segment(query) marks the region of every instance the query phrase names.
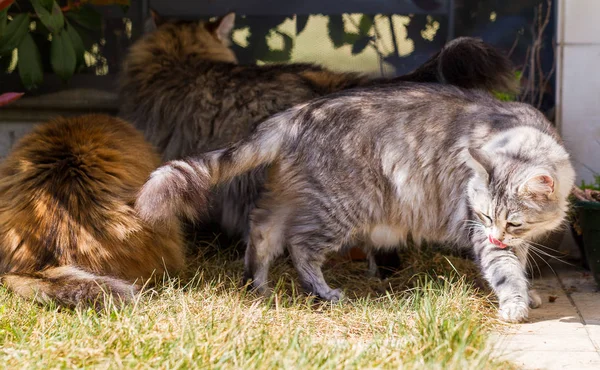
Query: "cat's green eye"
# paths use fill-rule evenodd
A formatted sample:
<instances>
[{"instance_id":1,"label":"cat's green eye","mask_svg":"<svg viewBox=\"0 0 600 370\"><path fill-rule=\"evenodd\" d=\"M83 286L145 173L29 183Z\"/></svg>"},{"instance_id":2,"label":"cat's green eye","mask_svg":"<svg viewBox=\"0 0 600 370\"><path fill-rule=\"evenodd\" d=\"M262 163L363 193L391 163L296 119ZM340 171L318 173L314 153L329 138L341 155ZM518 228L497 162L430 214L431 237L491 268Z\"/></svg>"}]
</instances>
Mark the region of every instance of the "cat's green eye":
<instances>
[{"instance_id":1,"label":"cat's green eye","mask_svg":"<svg viewBox=\"0 0 600 370\"><path fill-rule=\"evenodd\" d=\"M523 225L520 223L509 222L508 221L507 226L515 228L521 227Z\"/></svg>"}]
</instances>

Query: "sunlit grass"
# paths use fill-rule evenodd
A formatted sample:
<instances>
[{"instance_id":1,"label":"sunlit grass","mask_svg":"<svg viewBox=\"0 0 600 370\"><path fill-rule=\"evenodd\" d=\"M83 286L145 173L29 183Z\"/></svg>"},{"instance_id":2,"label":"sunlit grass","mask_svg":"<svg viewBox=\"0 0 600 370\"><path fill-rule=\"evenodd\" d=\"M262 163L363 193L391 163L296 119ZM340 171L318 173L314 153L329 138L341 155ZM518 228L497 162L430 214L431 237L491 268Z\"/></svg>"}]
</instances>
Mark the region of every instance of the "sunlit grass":
<instances>
[{"instance_id":1,"label":"sunlit grass","mask_svg":"<svg viewBox=\"0 0 600 370\"><path fill-rule=\"evenodd\" d=\"M366 277L366 264L335 257L328 264L324 273L332 286L343 288L348 298L340 304L319 303L299 292L294 271L286 260L279 263L271 275L279 281L271 299L260 298L240 287L242 263L226 252L200 254L189 268L193 279L169 280L161 287L144 293L135 304L122 309L108 308L102 313L81 309L72 311L40 306L18 298L0 287L0 363L6 368L234 368L239 369L304 368L374 368L505 369L511 365L491 359L487 333L494 324L494 309L485 294L472 287L476 271L469 262L431 252L408 253L404 256L406 268L387 282Z\"/></svg>"}]
</instances>

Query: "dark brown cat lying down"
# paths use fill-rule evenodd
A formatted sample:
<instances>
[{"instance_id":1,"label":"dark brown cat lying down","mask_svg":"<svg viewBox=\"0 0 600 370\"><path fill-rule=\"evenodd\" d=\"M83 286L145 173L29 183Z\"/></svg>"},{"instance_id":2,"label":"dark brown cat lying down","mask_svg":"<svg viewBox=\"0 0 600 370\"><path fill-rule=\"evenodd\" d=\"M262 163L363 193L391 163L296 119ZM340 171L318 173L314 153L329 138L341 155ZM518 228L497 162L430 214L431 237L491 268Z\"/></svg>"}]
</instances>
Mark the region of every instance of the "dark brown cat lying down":
<instances>
[{"instance_id":1,"label":"dark brown cat lying down","mask_svg":"<svg viewBox=\"0 0 600 370\"><path fill-rule=\"evenodd\" d=\"M155 29L132 46L126 59L120 86L121 115L133 123L160 152L164 161L181 158L194 153L219 148L246 137L257 124L272 115L298 104L338 91L365 85L381 85L405 81L449 83L461 87L513 92L517 89L511 63L505 55L479 40L471 38L460 38L449 43L438 53L412 73L392 79L371 79L359 73L338 73L319 66L307 64L237 65L235 55L229 47L235 14L229 14L215 22L181 22L165 21L154 13ZM258 168L214 190L209 217L229 234L247 236L249 214L264 182L264 170Z\"/></svg>"},{"instance_id":2,"label":"dark brown cat lying down","mask_svg":"<svg viewBox=\"0 0 600 370\"><path fill-rule=\"evenodd\" d=\"M70 307L83 303L102 307L104 291L117 298L116 303L129 301L140 285L153 276L161 280L164 272L175 273L184 265L184 253L179 221L175 220L165 227L153 228L138 218L133 208L136 193L149 175L160 163L160 158L132 125L116 118L102 115L88 115L72 118L59 118L41 125L23 138L0 166L0 281L19 295L44 303L52 300L61 305Z\"/></svg>"}]
</instances>

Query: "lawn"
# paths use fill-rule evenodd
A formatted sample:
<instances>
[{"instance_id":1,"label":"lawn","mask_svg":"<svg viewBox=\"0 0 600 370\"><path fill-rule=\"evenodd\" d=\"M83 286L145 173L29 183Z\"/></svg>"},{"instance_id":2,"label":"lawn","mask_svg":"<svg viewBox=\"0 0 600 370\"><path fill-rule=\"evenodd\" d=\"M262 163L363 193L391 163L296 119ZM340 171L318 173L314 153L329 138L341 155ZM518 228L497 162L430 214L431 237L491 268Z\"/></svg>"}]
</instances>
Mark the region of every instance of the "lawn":
<instances>
[{"instance_id":1,"label":"lawn","mask_svg":"<svg viewBox=\"0 0 600 370\"><path fill-rule=\"evenodd\" d=\"M0 287L0 366L11 368L232 368L240 369L306 368L363 368L506 369L512 366L492 358L488 338L489 331L496 325L495 310L487 291L474 288L477 277L474 266L469 262L430 251L403 253L404 269L386 283L366 276L366 263L349 261L340 257L333 258L324 269L331 286L344 288L347 298L339 304L319 303L299 292L296 276L288 261L282 260L272 272L272 279L280 279L271 299L262 299L240 287L242 263L228 251L213 253L208 246L190 264L190 278L166 281L164 285L141 295L136 304L119 309L110 307L99 313L83 309L71 311L39 306L16 297Z\"/></svg>"}]
</instances>

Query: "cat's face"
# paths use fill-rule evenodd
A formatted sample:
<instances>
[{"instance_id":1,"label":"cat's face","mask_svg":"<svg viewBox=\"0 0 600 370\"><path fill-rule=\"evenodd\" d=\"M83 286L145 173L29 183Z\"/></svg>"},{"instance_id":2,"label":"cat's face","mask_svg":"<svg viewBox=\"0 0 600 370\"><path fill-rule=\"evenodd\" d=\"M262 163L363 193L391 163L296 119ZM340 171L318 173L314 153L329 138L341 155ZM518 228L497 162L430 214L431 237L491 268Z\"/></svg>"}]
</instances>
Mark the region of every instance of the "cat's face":
<instances>
[{"instance_id":1,"label":"cat's face","mask_svg":"<svg viewBox=\"0 0 600 370\"><path fill-rule=\"evenodd\" d=\"M176 34L178 39L185 48L187 53L195 53L204 59L215 61L237 63L235 55L230 48L231 40L231 33L233 29L235 21L235 13L230 13L213 21L186 21L163 18L154 11L151 11L152 17L146 25L146 32L153 32L159 37L164 34L166 39Z\"/></svg>"},{"instance_id":2,"label":"cat's face","mask_svg":"<svg viewBox=\"0 0 600 370\"><path fill-rule=\"evenodd\" d=\"M547 169L529 165L507 156L490 156L479 150L470 150L472 160L470 164L475 171L468 187L468 194L471 207L474 214L476 223L472 227L484 231L490 242L500 248L515 247L528 244L534 239L558 227L563 221L565 214L560 196L555 190L557 185L557 176Z\"/></svg>"}]
</instances>

